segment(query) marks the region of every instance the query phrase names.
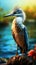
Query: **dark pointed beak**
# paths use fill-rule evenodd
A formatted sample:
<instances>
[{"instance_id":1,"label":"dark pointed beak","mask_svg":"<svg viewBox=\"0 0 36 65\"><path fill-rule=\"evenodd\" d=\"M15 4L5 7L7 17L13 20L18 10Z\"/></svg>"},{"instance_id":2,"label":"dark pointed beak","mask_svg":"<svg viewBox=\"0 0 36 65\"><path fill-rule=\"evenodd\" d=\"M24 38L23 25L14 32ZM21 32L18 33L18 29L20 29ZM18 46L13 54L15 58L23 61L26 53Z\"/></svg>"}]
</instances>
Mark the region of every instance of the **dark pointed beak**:
<instances>
[{"instance_id":1,"label":"dark pointed beak","mask_svg":"<svg viewBox=\"0 0 36 65\"><path fill-rule=\"evenodd\" d=\"M12 14L8 14L3 17L7 17L14 16L13 12Z\"/></svg>"}]
</instances>

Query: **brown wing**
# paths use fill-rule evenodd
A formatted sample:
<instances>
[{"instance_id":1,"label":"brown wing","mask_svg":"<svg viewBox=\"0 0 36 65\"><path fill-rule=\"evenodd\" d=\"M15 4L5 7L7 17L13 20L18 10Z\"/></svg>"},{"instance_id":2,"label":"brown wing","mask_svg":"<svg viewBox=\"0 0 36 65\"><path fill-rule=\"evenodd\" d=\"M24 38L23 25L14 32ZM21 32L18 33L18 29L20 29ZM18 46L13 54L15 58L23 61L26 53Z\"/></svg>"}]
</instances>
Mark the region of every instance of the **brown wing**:
<instances>
[{"instance_id":1,"label":"brown wing","mask_svg":"<svg viewBox=\"0 0 36 65\"><path fill-rule=\"evenodd\" d=\"M21 49L25 48L25 43L24 36L24 32L23 35L20 31L20 33L15 32L17 33L12 32L13 34L14 39L16 42L18 46L19 44L19 47L23 48Z\"/></svg>"},{"instance_id":2,"label":"brown wing","mask_svg":"<svg viewBox=\"0 0 36 65\"><path fill-rule=\"evenodd\" d=\"M12 26L13 24L12 28L12 32L15 42L16 40L17 45L19 45L19 47L22 47L20 48L25 49L26 45L25 46L24 34L23 30L20 29L16 23L17 22L13 22Z\"/></svg>"}]
</instances>

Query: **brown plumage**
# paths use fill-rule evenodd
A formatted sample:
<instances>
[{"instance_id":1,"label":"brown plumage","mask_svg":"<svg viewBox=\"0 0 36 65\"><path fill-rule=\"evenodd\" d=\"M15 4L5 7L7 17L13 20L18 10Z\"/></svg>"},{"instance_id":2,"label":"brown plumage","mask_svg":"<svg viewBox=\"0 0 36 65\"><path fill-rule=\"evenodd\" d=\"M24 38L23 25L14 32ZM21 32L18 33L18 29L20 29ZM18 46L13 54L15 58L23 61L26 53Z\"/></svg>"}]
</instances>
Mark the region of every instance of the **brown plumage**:
<instances>
[{"instance_id":1,"label":"brown plumage","mask_svg":"<svg viewBox=\"0 0 36 65\"><path fill-rule=\"evenodd\" d=\"M14 39L19 47L20 47L21 52L25 52L23 51L27 49L26 48L24 37L24 32L22 35L22 31L18 26L16 22L16 20L14 20L12 24L12 32Z\"/></svg>"}]
</instances>

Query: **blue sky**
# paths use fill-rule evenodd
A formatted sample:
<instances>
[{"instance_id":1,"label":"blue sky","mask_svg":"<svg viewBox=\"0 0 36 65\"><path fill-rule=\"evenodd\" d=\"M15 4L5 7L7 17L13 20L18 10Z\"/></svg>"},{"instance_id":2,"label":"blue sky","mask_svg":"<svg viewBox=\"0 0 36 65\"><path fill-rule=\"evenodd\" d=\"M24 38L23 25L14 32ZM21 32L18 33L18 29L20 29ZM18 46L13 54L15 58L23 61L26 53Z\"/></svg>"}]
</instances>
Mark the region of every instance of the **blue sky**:
<instances>
[{"instance_id":1,"label":"blue sky","mask_svg":"<svg viewBox=\"0 0 36 65\"><path fill-rule=\"evenodd\" d=\"M11 1L13 0L1 0L0 3L0 8L1 6L4 10L13 9L13 7L18 5L20 1L16 0Z\"/></svg>"}]
</instances>

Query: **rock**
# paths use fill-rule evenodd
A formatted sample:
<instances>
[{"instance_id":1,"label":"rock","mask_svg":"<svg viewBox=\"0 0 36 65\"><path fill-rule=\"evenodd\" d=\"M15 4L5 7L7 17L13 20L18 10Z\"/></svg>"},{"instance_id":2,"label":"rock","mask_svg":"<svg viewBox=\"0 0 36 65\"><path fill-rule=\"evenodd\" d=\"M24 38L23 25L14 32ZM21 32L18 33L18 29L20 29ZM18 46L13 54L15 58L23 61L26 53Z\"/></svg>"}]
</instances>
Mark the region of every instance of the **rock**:
<instances>
[{"instance_id":1,"label":"rock","mask_svg":"<svg viewBox=\"0 0 36 65\"><path fill-rule=\"evenodd\" d=\"M7 65L24 65L24 62L26 65L26 58L23 56L15 55L17 56L14 56L8 60Z\"/></svg>"},{"instance_id":2,"label":"rock","mask_svg":"<svg viewBox=\"0 0 36 65\"><path fill-rule=\"evenodd\" d=\"M0 63L6 63L7 61L8 60L4 58L0 58Z\"/></svg>"}]
</instances>

